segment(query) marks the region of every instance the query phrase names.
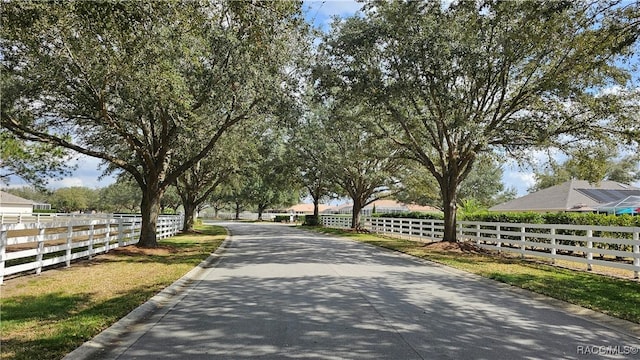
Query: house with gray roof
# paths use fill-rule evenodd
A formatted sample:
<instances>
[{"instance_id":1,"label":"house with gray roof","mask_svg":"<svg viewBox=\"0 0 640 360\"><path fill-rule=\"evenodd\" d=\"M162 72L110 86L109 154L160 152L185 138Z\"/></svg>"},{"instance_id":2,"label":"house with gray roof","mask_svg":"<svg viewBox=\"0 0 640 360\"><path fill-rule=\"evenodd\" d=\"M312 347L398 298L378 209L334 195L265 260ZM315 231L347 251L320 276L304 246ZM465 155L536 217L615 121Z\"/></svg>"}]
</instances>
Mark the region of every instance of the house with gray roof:
<instances>
[{"instance_id":1,"label":"house with gray roof","mask_svg":"<svg viewBox=\"0 0 640 360\"><path fill-rule=\"evenodd\" d=\"M640 196L640 188L612 181L603 181L598 184L591 184L587 181L573 179L564 183L544 189L510 201L492 207L488 210L499 212L591 212L596 211L598 207L604 204L624 199L630 196Z\"/></svg>"}]
</instances>

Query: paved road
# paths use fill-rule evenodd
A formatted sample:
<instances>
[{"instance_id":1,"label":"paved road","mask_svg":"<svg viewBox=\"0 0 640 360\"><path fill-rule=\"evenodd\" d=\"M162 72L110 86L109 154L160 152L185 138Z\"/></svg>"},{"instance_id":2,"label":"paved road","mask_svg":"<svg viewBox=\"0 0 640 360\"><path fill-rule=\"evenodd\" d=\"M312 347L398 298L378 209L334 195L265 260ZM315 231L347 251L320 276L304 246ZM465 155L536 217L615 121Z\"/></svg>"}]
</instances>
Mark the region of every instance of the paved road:
<instances>
[{"instance_id":1,"label":"paved road","mask_svg":"<svg viewBox=\"0 0 640 360\"><path fill-rule=\"evenodd\" d=\"M216 266L207 269L180 299L139 326L141 332L133 332L103 358L136 359L408 359L531 359L639 358L637 354L602 356L583 354L601 349L592 346L640 347L639 339L563 311L487 280L362 244L310 233L281 225L228 224L232 239Z\"/></svg>"}]
</instances>

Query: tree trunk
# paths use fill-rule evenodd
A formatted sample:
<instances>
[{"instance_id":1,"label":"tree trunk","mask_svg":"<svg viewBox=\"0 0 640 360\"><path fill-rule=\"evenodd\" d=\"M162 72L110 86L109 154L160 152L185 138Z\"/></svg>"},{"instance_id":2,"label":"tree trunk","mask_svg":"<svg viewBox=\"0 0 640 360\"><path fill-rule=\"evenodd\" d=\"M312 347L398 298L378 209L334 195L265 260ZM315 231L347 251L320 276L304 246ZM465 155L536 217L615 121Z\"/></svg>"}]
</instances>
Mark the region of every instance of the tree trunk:
<instances>
[{"instance_id":1,"label":"tree trunk","mask_svg":"<svg viewBox=\"0 0 640 360\"><path fill-rule=\"evenodd\" d=\"M144 190L141 206L142 223L140 237L137 246L145 248L154 248L158 246L156 234L157 221L160 211L160 206L163 190L148 188Z\"/></svg>"},{"instance_id":2,"label":"tree trunk","mask_svg":"<svg viewBox=\"0 0 640 360\"><path fill-rule=\"evenodd\" d=\"M235 214L235 220L240 220L240 210L241 206L240 203L236 203Z\"/></svg>"},{"instance_id":3,"label":"tree trunk","mask_svg":"<svg viewBox=\"0 0 640 360\"><path fill-rule=\"evenodd\" d=\"M456 224L457 206L456 202L457 192L457 187L450 184L441 185L441 192L443 201L444 223L443 241L453 242L457 242L457 233Z\"/></svg>"},{"instance_id":4,"label":"tree trunk","mask_svg":"<svg viewBox=\"0 0 640 360\"><path fill-rule=\"evenodd\" d=\"M313 215L305 217L305 224L308 225L312 226L316 226L320 224L319 217L319 196L314 196L313 199L313 203L314 207L313 211Z\"/></svg>"},{"instance_id":5,"label":"tree trunk","mask_svg":"<svg viewBox=\"0 0 640 360\"><path fill-rule=\"evenodd\" d=\"M319 197L314 197L313 204L314 204L313 217L317 219L319 215Z\"/></svg>"},{"instance_id":6,"label":"tree trunk","mask_svg":"<svg viewBox=\"0 0 640 360\"><path fill-rule=\"evenodd\" d=\"M261 221L263 220L263 215L264 207L260 206L258 206L258 219L256 220Z\"/></svg>"},{"instance_id":7,"label":"tree trunk","mask_svg":"<svg viewBox=\"0 0 640 360\"><path fill-rule=\"evenodd\" d=\"M363 206L360 202L354 199L354 203L352 209L352 215L351 228L357 231L360 227L360 220L361 216L360 212L361 212Z\"/></svg>"},{"instance_id":8,"label":"tree trunk","mask_svg":"<svg viewBox=\"0 0 640 360\"><path fill-rule=\"evenodd\" d=\"M189 200L183 201L184 213L184 218L183 227L182 231L186 233L190 233L194 231L194 215L196 211L196 206L194 202Z\"/></svg>"}]
</instances>

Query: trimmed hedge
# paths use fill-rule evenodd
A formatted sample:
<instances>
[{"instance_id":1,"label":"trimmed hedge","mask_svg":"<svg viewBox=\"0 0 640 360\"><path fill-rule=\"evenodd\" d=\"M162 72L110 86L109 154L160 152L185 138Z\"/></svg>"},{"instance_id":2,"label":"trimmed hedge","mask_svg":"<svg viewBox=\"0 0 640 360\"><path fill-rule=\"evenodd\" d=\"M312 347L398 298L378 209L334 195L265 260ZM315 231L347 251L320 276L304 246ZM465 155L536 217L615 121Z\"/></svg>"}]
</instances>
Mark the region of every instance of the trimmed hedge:
<instances>
[{"instance_id":1,"label":"trimmed hedge","mask_svg":"<svg viewBox=\"0 0 640 360\"><path fill-rule=\"evenodd\" d=\"M465 221L504 223L549 224L612 226L640 227L640 216L627 215L615 215L588 213L572 213L568 212L548 213L523 212L503 213L483 211L470 214L458 214L458 220ZM404 212L406 213L375 214L376 217L427 219L443 220L443 214L437 213ZM631 239L631 233L605 232L595 232L593 236L627 239ZM603 244L597 242L593 247L629 251L630 245ZM559 230L558 235L565 235L586 236L586 230ZM559 240L560 244L575 246L587 246L585 241ZM540 229L530 229L529 232L537 232L544 233L548 230ZM502 228L508 231L519 231L519 228ZM505 238L515 238L507 235ZM537 239L529 239L533 241L540 241Z\"/></svg>"},{"instance_id":2,"label":"trimmed hedge","mask_svg":"<svg viewBox=\"0 0 640 360\"><path fill-rule=\"evenodd\" d=\"M304 215L306 216L303 216L303 225L308 226L317 226L321 224L319 216L308 215Z\"/></svg>"},{"instance_id":3,"label":"trimmed hedge","mask_svg":"<svg viewBox=\"0 0 640 360\"><path fill-rule=\"evenodd\" d=\"M289 222L290 220L290 215L276 215L274 218L274 222Z\"/></svg>"},{"instance_id":4,"label":"trimmed hedge","mask_svg":"<svg viewBox=\"0 0 640 360\"><path fill-rule=\"evenodd\" d=\"M640 216L635 216L626 214L622 215L597 214L593 213L578 213L566 212L550 213L520 212L504 213L484 211L470 214L458 214L458 220L467 221L517 223L546 224L592 225L609 226L623 226L640 227ZM390 213L374 214L373 217L424 219L433 219L440 220L444 219L443 213L407 212L403 213Z\"/></svg>"},{"instance_id":5,"label":"trimmed hedge","mask_svg":"<svg viewBox=\"0 0 640 360\"><path fill-rule=\"evenodd\" d=\"M401 213L388 213L374 214L373 217L394 218L401 218L422 219L428 219L443 220L445 216L441 213L429 212L405 212Z\"/></svg>"},{"instance_id":6,"label":"trimmed hedge","mask_svg":"<svg viewBox=\"0 0 640 360\"><path fill-rule=\"evenodd\" d=\"M291 215L276 215L274 218L274 222L290 222L291 218ZM293 221L296 222L300 221L304 222L305 220L305 215L294 215L293 217Z\"/></svg>"},{"instance_id":7,"label":"trimmed hedge","mask_svg":"<svg viewBox=\"0 0 640 360\"><path fill-rule=\"evenodd\" d=\"M640 227L640 216L625 215L615 215L588 213L535 213L531 212L525 213L499 213L481 212L464 216L464 220L468 221L489 222L514 223L553 224L576 225L611 226ZM594 248L598 248L623 251L631 251L631 245L600 243L597 242L593 244ZM595 236L624 239L631 239L632 235L629 233L599 231L592 233ZM562 235L587 236L587 230L558 230L557 234ZM586 241L564 240L559 240L559 244L573 246L586 246ZM538 232L543 233L547 231L541 229L530 229L531 232ZM503 230L518 231L517 228L507 228ZM540 241L537 239L530 239L530 241ZM505 238L514 238L508 236Z\"/></svg>"},{"instance_id":8,"label":"trimmed hedge","mask_svg":"<svg viewBox=\"0 0 640 360\"><path fill-rule=\"evenodd\" d=\"M588 213L579 213L563 212L555 213L537 213L531 212L513 213L478 212L480 213L469 214L459 217L459 220L489 222L518 223L549 224L588 225L613 226L640 226L640 216L634 216L626 214L622 215L615 215Z\"/></svg>"}]
</instances>

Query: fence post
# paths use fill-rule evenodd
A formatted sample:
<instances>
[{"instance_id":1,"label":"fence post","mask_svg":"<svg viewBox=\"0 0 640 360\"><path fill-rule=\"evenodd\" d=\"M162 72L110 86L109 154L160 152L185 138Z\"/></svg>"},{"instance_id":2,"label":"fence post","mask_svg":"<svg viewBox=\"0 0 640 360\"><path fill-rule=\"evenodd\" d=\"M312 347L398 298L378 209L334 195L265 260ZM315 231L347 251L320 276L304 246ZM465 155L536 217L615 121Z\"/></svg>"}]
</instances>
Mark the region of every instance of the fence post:
<instances>
[{"instance_id":1,"label":"fence post","mask_svg":"<svg viewBox=\"0 0 640 360\"><path fill-rule=\"evenodd\" d=\"M22 213L19 213L18 216L18 223L22 223Z\"/></svg>"},{"instance_id":2,"label":"fence post","mask_svg":"<svg viewBox=\"0 0 640 360\"><path fill-rule=\"evenodd\" d=\"M501 248L501 235L500 230L501 232L501 227L500 225L496 225L496 247L498 248L498 252L501 253L500 246Z\"/></svg>"},{"instance_id":3,"label":"fence post","mask_svg":"<svg viewBox=\"0 0 640 360\"><path fill-rule=\"evenodd\" d=\"M133 242L136 225L136 219L133 219L131 222L131 228L129 234L129 241L132 242Z\"/></svg>"},{"instance_id":4,"label":"fence post","mask_svg":"<svg viewBox=\"0 0 640 360\"><path fill-rule=\"evenodd\" d=\"M480 224L476 224L475 226L476 230L476 244L479 245L480 245L481 242L480 237Z\"/></svg>"},{"instance_id":5,"label":"fence post","mask_svg":"<svg viewBox=\"0 0 640 360\"><path fill-rule=\"evenodd\" d=\"M65 263L66 267L71 267L72 247L73 227L69 222L67 229L66 250Z\"/></svg>"},{"instance_id":6,"label":"fence post","mask_svg":"<svg viewBox=\"0 0 640 360\"><path fill-rule=\"evenodd\" d=\"M636 227L633 233L633 239L635 243L633 246L634 258L634 264L635 268L634 273L634 278L639 280L640 276L640 271L638 270L640 267L640 244L637 243L640 242L640 228Z\"/></svg>"},{"instance_id":7,"label":"fence post","mask_svg":"<svg viewBox=\"0 0 640 360\"><path fill-rule=\"evenodd\" d=\"M525 241L526 243L526 234L525 236L526 231L526 227L522 226L520 229L521 234L520 237L521 243L522 241L521 248L521 258L524 258L525 256L526 246Z\"/></svg>"},{"instance_id":8,"label":"fence post","mask_svg":"<svg viewBox=\"0 0 640 360\"><path fill-rule=\"evenodd\" d=\"M94 253L94 225L92 222L89 227L89 242L88 253L89 251L88 259L91 260Z\"/></svg>"},{"instance_id":9,"label":"fence post","mask_svg":"<svg viewBox=\"0 0 640 360\"><path fill-rule=\"evenodd\" d=\"M0 285L4 284L3 283L5 265L6 251L7 244L8 240L8 228L4 225L0 224Z\"/></svg>"},{"instance_id":10,"label":"fence post","mask_svg":"<svg viewBox=\"0 0 640 360\"><path fill-rule=\"evenodd\" d=\"M106 223L105 244L104 242L105 249L105 253L109 252L110 248L110 236L111 236L110 232L111 228L110 225L110 220L109 221L107 218Z\"/></svg>"},{"instance_id":11,"label":"fence post","mask_svg":"<svg viewBox=\"0 0 640 360\"><path fill-rule=\"evenodd\" d=\"M45 229L42 225L43 224L38 224L38 234L36 238L37 244L37 248L36 263L37 261L36 275L39 275L41 272L43 264L44 241L44 237Z\"/></svg>"},{"instance_id":12,"label":"fence post","mask_svg":"<svg viewBox=\"0 0 640 360\"><path fill-rule=\"evenodd\" d=\"M121 216L118 220L118 247L123 247L124 245L124 229L123 220Z\"/></svg>"},{"instance_id":13,"label":"fence post","mask_svg":"<svg viewBox=\"0 0 640 360\"><path fill-rule=\"evenodd\" d=\"M593 259L593 253L591 249L593 249L593 240L592 242L593 230L588 228L587 233L587 248L589 249L586 255L588 261L587 264L587 270L590 271L592 270L592 263L591 263Z\"/></svg>"},{"instance_id":14,"label":"fence post","mask_svg":"<svg viewBox=\"0 0 640 360\"><path fill-rule=\"evenodd\" d=\"M435 234L434 236L435 230L435 221L432 219L431 218L430 225L429 234L430 238L434 239L435 241Z\"/></svg>"},{"instance_id":15,"label":"fence post","mask_svg":"<svg viewBox=\"0 0 640 360\"><path fill-rule=\"evenodd\" d=\"M556 263L556 256L557 252L556 245L556 240L555 233L556 235L556 230L555 228L551 228L550 230L550 234L552 235L550 240L551 244L551 253L552 257L551 259L551 263L554 264Z\"/></svg>"}]
</instances>

